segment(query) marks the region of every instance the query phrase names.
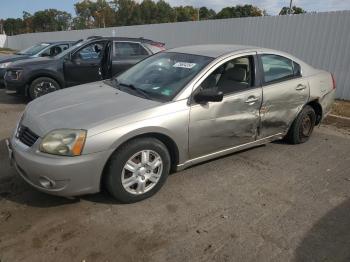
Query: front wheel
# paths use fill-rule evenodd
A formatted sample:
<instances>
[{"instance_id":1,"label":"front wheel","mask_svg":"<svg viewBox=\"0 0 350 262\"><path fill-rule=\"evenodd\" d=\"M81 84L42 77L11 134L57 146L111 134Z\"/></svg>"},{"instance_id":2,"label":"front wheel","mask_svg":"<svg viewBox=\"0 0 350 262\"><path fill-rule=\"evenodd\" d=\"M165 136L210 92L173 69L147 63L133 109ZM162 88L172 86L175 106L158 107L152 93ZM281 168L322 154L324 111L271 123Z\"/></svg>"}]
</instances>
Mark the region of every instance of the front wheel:
<instances>
[{"instance_id":1,"label":"front wheel","mask_svg":"<svg viewBox=\"0 0 350 262\"><path fill-rule=\"evenodd\" d=\"M60 89L60 85L53 79L48 77L40 77L32 81L32 82L29 88L29 96L31 100L33 100L39 97L52 92L56 91Z\"/></svg>"},{"instance_id":2,"label":"front wheel","mask_svg":"<svg viewBox=\"0 0 350 262\"><path fill-rule=\"evenodd\" d=\"M126 143L112 155L106 168L106 186L111 195L119 201L123 203L131 203L143 200L155 194L162 186L166 180L170 170L171 162L169 153L165 145L157 139L153 138L139 138Z\"/></svg>"},{"instance_id":3,"label":"front wheel","mask_svg":"<svg viewBox=\"0 0 350 262\"><path fill-rule=\"evenodd\" d=\"M316 115L314 109L310 106L306 105L303 109L299 114L292 124L288 133L286 137L286 140L292 144L298 144L306 142L310 137L313 131L315 125L316 119Z\"/></svg>"}]
</instances>

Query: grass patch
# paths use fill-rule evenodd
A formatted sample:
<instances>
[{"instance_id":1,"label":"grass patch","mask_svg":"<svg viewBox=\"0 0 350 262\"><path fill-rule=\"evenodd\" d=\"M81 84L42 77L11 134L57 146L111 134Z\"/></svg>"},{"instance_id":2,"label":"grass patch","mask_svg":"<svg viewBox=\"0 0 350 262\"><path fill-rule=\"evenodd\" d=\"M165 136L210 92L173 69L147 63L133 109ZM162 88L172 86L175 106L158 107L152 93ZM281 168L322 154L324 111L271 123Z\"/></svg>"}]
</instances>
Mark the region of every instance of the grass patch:
<instances>
[{"instance_id":1,"label":"grass patch","mask_svg":"<svg viewBox=\"0 0 350 262\"><path fill-rule=\"evenodd\" d=\"M0 54L11 54L15 52L17 51L9 48L0 48Z\"/></svg>"},{"instance_id":2,"label":"grass patch","mask_svg":"<svg viewBox=\"0 0 350 262\"><path fill-rule=\"evenodd\" d=\"M332 108L331 114L332 112L332 114L346 117L350 117L350 101L338 100L336 100Z\"/></svg>"}]
</instances>

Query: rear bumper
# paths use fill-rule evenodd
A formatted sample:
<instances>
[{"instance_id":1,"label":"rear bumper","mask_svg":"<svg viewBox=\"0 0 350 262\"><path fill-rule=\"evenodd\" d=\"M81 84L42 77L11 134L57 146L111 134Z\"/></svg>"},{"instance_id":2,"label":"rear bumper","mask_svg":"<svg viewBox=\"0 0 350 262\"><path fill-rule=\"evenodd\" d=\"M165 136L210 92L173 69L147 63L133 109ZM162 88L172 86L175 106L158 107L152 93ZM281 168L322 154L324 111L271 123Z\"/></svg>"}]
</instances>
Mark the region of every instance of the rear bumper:
<instances>
[{"instance_id":1,"label":"rear bumper","mask_svg":"<svg viewBox=\"0 0 350 262\"><path fill-rule=\"evenodd\" d=\"M80 195L96 193L100 191L100 182L104 166L108 159L111 152L108 151L74 157L63 157L44 154L38 151L39 139L32 147L28 147L22 143L17 138L13 137L8 144L9 154L10 160L21 177L30 185L40 191L54 195L68 197Z\"/></svg>"},{"instance_id":2,"label":"rear bumper","mask_svg":"<svg viewBox=\"0 0 350 262\"><path fill-rule=\"evenodd\" d=\"M334 89L328 93L321 98L320 103L322 107L322 121L331 111L332 106L335 100L335 98L336 90Z\"/></svg>"}]
</instances>

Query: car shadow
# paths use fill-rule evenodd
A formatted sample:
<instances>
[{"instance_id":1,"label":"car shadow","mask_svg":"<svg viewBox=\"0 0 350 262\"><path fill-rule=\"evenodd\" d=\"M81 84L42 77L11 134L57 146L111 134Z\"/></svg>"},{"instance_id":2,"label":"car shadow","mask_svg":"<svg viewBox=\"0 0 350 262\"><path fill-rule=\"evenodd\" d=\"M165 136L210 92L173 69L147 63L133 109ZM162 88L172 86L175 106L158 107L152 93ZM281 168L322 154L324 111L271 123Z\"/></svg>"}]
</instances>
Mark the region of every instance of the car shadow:
<instances>
[{"instance_id":1,"label":"car shadow","mask_svg":"<svg viewBox=\"0 0 350 262\"><path fill-rule=\"evenodd\" d=\"M5 182L1 182L0 178L0 200L2 198L7 200L18 204L25 205L42 208L66 205L70 204L74 204L80 202L80 200L83 200L94 203L107 204L120 205L124 204L115 199L109 194L105 188L102 188L100 193L71 198L67 198L54 196L40 192L28 185L15 171L14 167L10 168L12 174L7 176L8 177ZM245 152L259 147L263 147L266 145L261 145L252 148L246 149L227 155L203 162L190 167L191 168L208 163L209 163L218 159L223 159L239 153ZM4 156L3 150L0 150L0 160L3 164L6 160L7 156L8 155ZM4 147L4 141L0 141L0 148ZM1 166L0 172L2 172L3 167ZM172 175L176 175L176 172L171 174Z\"/></svg>"},{"instance_id":2,"label":"car shadow","mask_svg":"<svg viewBox=\"0 0 350 262\"><path fill-rule=\"evenodd\" d=\"M14 94L7 94L5 89L0 89L0 104L27 104L29 101L29 99L22 95Z\"/></svg>"},{"instance_id":3,"label":"car shadow","mask_svg":"<svg viewBox=\"0 0 350 262\"><path fill-rule=\"evenodd\" d=\"M0 140L0 201L3 199L20 204L43 208L64 205L78 202L79 199L72 200L53 196L42 193L36 190L30 186L16 173L15 168L10 166L5 140Z\"/></svg>"},{"instance_id":4,"label":"car shadow","mask_svg":"<svg viewBox=\"0 0 350 262\"><path fill-rule=\"evenodd\" d=\"M329 212L316 223L307 233L295 251L294 261L298 262L309 261L324 261L341 262L350 261L350 199L349 199Z\"/></svg>"}]
</instances>

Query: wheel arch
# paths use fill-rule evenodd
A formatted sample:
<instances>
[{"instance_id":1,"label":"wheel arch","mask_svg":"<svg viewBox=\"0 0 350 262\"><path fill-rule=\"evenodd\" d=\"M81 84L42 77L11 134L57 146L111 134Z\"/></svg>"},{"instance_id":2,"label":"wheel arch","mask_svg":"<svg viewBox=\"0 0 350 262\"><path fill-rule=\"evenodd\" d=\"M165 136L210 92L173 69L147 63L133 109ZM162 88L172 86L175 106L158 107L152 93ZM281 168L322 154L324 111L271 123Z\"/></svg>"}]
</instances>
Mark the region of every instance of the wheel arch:
<instances>
[{"instance_id":1,"label":"wheel arch","mask_svg":"<svg viewBox=\"0 0 350 262\"><path fill-rule=\"evenodd\" d=\"M44 72L39 72L29 77L26 86L25 95L28 96L29 94L29 89L32 82L37 79L41 77L45 77L50 78L56 81L60 86L60 88L64 88L65 87L64 82L62 79L53 73L46 71L42 71Z\"/></svg>"},{"instance_id":2,"label":"wheel arch","mask_svg":"<svg viewBox=\"0 0 350 262\"><path fill-rule=\"evenodd\" d=\"M100 188L102 188L104 184L104 182L106 175L106 167L107 167L112 156L120 147L129 142L135 139L142 138L155 138L161 141L165 145L169 152L171 160L171 167L170 171L174 173L179 162L180 153L177 145L174 140L169 135L159 132L145 132L147 133L138 134L123 140L113 151L108 158L103 168L103 170L100 181Z\"/></svg>"},{"instance_id":3,"label":"wheel arch","mask_svg":"<svg viewBox=\"0 0 350 262\"><path fill-rule=\"evenodd\" d=\"M315 112L316 116L316 120L315 125L321 124L319 123L321 122L323 115L323 110L321 105L317 99L311 101L306 104L307 105L311 106Z\"/></svg>"}]
</instances>

